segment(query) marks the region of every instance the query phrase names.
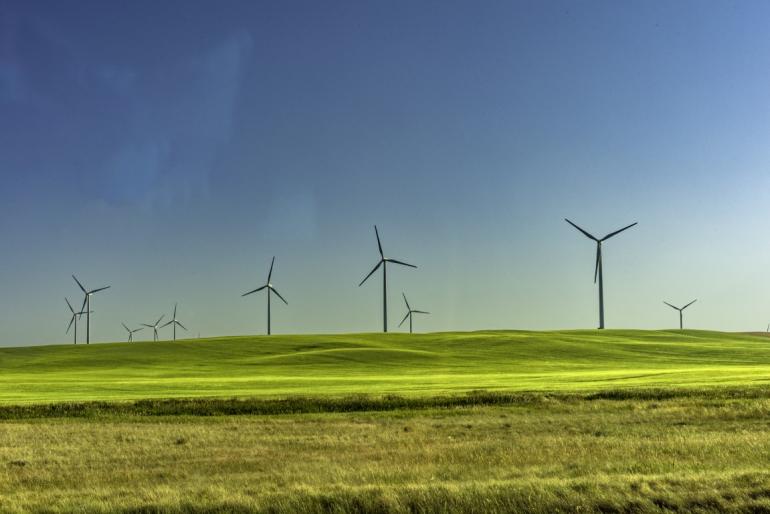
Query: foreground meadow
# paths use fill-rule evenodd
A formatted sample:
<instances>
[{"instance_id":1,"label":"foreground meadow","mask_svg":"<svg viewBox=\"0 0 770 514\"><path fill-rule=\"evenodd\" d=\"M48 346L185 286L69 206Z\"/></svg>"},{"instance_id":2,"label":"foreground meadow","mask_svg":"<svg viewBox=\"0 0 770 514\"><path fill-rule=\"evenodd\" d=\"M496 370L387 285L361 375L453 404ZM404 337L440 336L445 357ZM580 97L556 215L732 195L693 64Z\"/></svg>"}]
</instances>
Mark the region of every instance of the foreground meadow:
<instances>
[{"instance_id":1,"label":"foreground meadow","mask_svg":"<svg viewBox=\"0 0 770 514\"><path fill-rule=\"evenodd\" d=\"M182 513L215 512L409 512L770 512L770 341L768 337L708 332L572 331L568 332L488 332L460 334L244 337L196 341L0 349L0 512L159 512Z\"/></svg>"},{"instance_id":2,"label":"foreground meadow","mask_svg":"<svg viewBox=\"0 0 770 514\"><path fill-rule=\"evenodd\" d=\"M32 416L5 420L0 427L0 510L6 512L446 512L660 512L664 511L735 512L770 512L770 421L770 394L764 390L752 398L700 392L688 396L663 399L605 399L534 395L514 404L360 412L271 415L166 416L108 413L56 418Z\"/></svg>"}]
</instances>

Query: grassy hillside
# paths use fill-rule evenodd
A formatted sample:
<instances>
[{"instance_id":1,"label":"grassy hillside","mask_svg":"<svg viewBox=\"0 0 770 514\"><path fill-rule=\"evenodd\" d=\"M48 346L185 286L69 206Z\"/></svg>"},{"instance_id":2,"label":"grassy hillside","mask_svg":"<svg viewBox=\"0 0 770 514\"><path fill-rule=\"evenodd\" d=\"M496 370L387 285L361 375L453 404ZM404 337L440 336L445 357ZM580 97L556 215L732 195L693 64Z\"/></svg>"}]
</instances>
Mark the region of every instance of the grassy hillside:
<instances>
[{"instance_id":1,"label":"grassy hillside","mask_svg":"<svg viewBox=\"0 0 770 514\"><path fill-rule=\"evenodd\" d=\"M400 394L408 396L459 393L475 389L518 391L588 391L636 387L696 387L762 385L770 381L770 339L760 336L697 331L605 331L435 333L431 334L373 334L237 337L169 342L150 342L10 348L0 349L0 403L183 397L272 397L294 395Z\"/></svg>"}]
</instances>

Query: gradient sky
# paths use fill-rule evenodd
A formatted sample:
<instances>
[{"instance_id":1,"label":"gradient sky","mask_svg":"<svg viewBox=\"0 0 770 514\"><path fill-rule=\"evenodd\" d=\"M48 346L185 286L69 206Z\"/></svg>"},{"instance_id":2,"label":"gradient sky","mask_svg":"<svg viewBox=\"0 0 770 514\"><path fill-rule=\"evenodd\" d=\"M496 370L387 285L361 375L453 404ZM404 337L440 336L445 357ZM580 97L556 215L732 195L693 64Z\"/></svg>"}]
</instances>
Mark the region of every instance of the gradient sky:
<instances>
[{"instance_id":1,"label":"gradient sky","mask_svg":"<svg viewBox=\"0 0 770 514\"><path fill-rule=\"evenodd\" d=\"M452 2L257 2L52 2L0 1L0 346L68 342L66 297L83 300L70 275L74 272L88 287L113 286L94 298L92 324L95 341L125 339L121 324L149 323L179 302L179 317L194 336L258 333L265 331L265 296L239 296L264 283L271 256L277 256L273 282L290 303L273 308L274 333L375 331L381 328L381 280L356 286L378 259L372 224L379 225L386 253L420 267L389 272L391 328L403 315L402 290L414 306L434 313L415 321L418 330L595 328L598 321L592 243L562 221L566 216L599 236L637 220L639 225L607 243L604 254L607 327L667 328L679 323L676 313L661 303L700 300L684 316L689 326L725 330L762 330L770 320L770 167L770 3L678 1Z\"/></svg>"}]
</instances>

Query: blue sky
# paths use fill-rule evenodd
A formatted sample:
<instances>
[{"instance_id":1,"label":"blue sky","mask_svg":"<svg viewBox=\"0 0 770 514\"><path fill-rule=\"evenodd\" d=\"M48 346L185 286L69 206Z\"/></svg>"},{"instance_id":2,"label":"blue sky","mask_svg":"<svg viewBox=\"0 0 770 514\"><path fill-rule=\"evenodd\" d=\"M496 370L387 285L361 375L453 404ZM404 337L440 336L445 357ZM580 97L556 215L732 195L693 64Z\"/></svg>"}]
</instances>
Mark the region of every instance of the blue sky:
<instances>
[{"instance_id":1,"label":"blue sky","mask_svg":"<svg viewBox=\"0 0 770 514\"><path fill-rule=\"evenodd\" d=\"M290 304L273 308L275 333L373 331L381 327L380 281L356 285L378 260L372 224L380 226L386 252L420 267L389 272L391 328L403 315L402 290L416 307L433 312L417 321L417 330L593 328L597 323L592 244L563 221L566 216L593 232L604 233L638 220L638 226L608 243L604 252L608 327L666 328L679 321L662 300L680 304L699 298L684 319L691 326L727 330L758 330L770 322L768 216L770 209L770 40L765 32L770 6L764 2L161 2L0 2L0 346L68 342L65 297L82 298L69 274L75 273L89 286L113 285L94 300L93 337L101 341L123 339L121 323L148 323L180 303L179 316L194 336L264 332L265 298L239 296L264 282L271 256L277 256L274 282Z\"/></svg>"}]
</instances>

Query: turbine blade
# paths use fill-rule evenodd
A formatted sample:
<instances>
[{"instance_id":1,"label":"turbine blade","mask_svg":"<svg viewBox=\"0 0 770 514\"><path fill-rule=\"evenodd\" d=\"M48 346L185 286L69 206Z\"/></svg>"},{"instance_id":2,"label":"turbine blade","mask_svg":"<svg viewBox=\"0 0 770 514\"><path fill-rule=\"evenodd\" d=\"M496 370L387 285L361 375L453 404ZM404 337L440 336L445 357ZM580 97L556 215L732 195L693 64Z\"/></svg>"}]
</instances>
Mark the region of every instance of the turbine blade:
<instances>
[{"instance_id":1,"label":"turbine blade","mask_svg":"<svg viewBox=\"0 0 770 514\"><path fill-rule=\"evenodd\" d=\"M430 314L429 312L425 311L418 310L414 310L413 313L426 314L426 315Z\"/></svg>"},{"instance_id":2,"label":"turbine blade","mask_svg":"<svg viewBox=\"0 0 770 514\"><path fill-rule=\"evenodd\" d=\"M665 301L663 301L663 303L674 309L678 311L680 310L679 308Z\"/></svg>"},{"instance_id":3,"label":"turbine blade","mask_svg":"<svg viewBox=\"0 0 770 514\"><path fill-rule=\"evenodd\" d=\"M175 303L174 311L173 314L173 318L176 319L177 309L177 303Z\"/></svg>"},{"instance_id":4,"label":"turbine blade","mask_svg":"<svg viewBox=\"0 0 770 514\"><path fill-rule=\"evenodd\" d=\"M187 331L186 327L180 322L179 321L175 321L176 324L180 327L186 331Z\"/></svg>"},{"instance_id":5,"label":"turbine blade","mask_svg":"<svg viewBox=\"0 0 770 514\"><path fill-rule=\"evenodd\" d=\"M359 283L359 287L373 274L377 271L382 264L383 264L384 260L380 260L378 263L366 277Z\"/></svg>"},{"instance_id":6,"label":"turbine blade","mask_svg":"<svg viewBox=\"0 0 770 514\"><path fill-rule=\"evenodd\" d=\"M144 329L141 327L137 329L135 329L131 332L135 332L133 333L140 331Z\"/></svg>"},{"instance_id":7,"label":"turbine blade","mask_svg":"<svg viewBox=\"0 0 770 514\"><path fill-rule=\"evenodd\" d=\"M601 241L604 241L638 224L638 222L635 222L625 227L611 233L605 236Z\"/></svg>"},{"instance_id":8,"label":"turbine blade","mask_svg":"<svg viewBox=\"0 0 770 514\"><path fill-rule=\"evenodd\" d=\"M243 294L242 297L258 292L269 286L265 285L256 289Z\"/></svg>"},{"instance_id":9,"label":"turbine blade","mask_svg":"<svg viewBox=\"0 0 770 514\"><path fill-rule=\"evenodd\" d=\"M411 308L405 295L406 294L402 292L402 295L403 297L408 310L411 310Z\"/></svg>"},{"instance_id":10,"label":"turbine blade","mask_svg":"<svg viewBox=\"0 0 770 514\"><path fill-rule=\"evenodd\" d=\"M77 278L76 278L73 273L72 277L76 282L82 291L86 294L88 293L84 287Z\"/></svg>"},{"instance_id":11,"label":"turbine blade","mask_svg":"<svg viewBox=\"0 0 770 514\"><path fill-rule=\"evenodd\" d=\"M141 325L143 325L145 327L150 328L154 328L153 325L146 324L142 323Z\"/></svg>"},{"instance_id":12,"label":"turbine blade","mask_svg":"<svg viewBox=\"0 0 770 514\"><path fill-rule=\"evenodd\" d=\"M67 298L65 296L65 300L69 308L73 315L75 314L75 312L72 306Z\"/></svg>"},{"instance_id":13,"label":"turbine blade","mask_svg":"<svg viewBox=\"0 0 770 514\"><path fill-rule=\"evenodd\" d=\"M376 225L374 226L377 240L379 252L381 256L381 258L384 258L384 255L380 239L378 232L377 226Z\"/></svg>"},{"instance_id":14,"label":"turbine blade","mask_svg":"<svg viewBox=\"0 0 770 514\"><path fill-rule=\"evenodd\" d=\"M598 243L597 245L596 262L595 270L594 283L598 282L597 281L598 274L601 261L601 247Z\"/></svg>"},{"instance_id":15,"label":"turbine blade","mask_svg":"<svg viewBox=\"0 0 770 514\"><path fill-rule=\"evenodd\" d=\"M270 287L271 290L287 305L288 305L288 303L280 294L274 287Z\"/></svg>"},{"instance_id":16,"label":"turbine blade","mask_svg":"<svg viewBox=\"0 0 770 514\"><path fill-rule=\"evenodd\" d=\"M407 312L407 313L400 323L399 322L399 327L403 325L403 323L407 320L411 313L412 312Z\"/></svg>"},{"instance_id":17,"label":"turbine blade","mask_svg":"<svg viewBox=\"0 0 770 514\"><path fill-rule=\"evenodd\" d=\"M587 237L593 240L598 242L598 239L571 221L565 217L565 221L581 232Z\"/></svg>"},{"instance_id":18,"label":"turbine blade","mask_svg":"<svg viewBox=\"0 0 770 514\"><path fill-rule=\"evenodd\" d=\"M682 310L686 309L688 307L698 301L696 300L698 299L694 300L683 307L682 306Z\"/></svg>"},{"instance_id":19,"label":"turbine blade","mask_svg":"<svg viewBox=\"0 0 770 514\"><path fill-rule=\"evenodd\" d=\"M65 333L66 334L68 334L75 320L75 316L74 313L70 320L69 324Z\"/></svg>"},{"instance_id":20,"label":"turbine blade","mask_svg":"<svg viewBox=\"0 0 770 514\"><path fill-rule=\"evenodd\" d=\"M110 288L112 286L108 286L100 288L90 291L90 294L93 294Z\"/></svg>"},{"instance_id":21,"label":"turbine blade","mask_svg":"<svg viewBox=\"0 0 770 514\"><path fill-rule=\"evenodd\" d=\"M132 331L123 323L120 324L125 328L123 329L125 329L130 332Z\"/></svg>"},{"instance_id":22,"label":"turbine blade","mask_svg":"<svg viewBox=\"0 0 770 514\"><path fill-rule=\"evenodd\" d=\"M270 267L268 278L268 284L270 283L273 269L274 264L275 260L275 256L273 256Z\"/></svg>"},{"instance_id":23,"label":"turbine blade","mask_svg":"<svg viewBox=\"0 0 770 514\"><path fill-rule=\"evenodd\" d=\"M160 328L165 328L165 327L170 325L174 323L173 319L172 321L170 321L166 323L159 327Z\"/></svg>"},{"instance_id":24,"label":"turbine blade","mask_svg":"<svg viewBox=\"0 0 770 514\"><path fill-rule=\"evenodd\" d=\"M82 313L86 307L87 302L88 298L88 294L85 294L82 306L80 310Z\"/></svg>"},{"instance_id":25,"label":"turbine blade","mask_svg":"<svg viewBox=\"0 0 770 514\"><path fill-rule=\"evenodd\" d=\"M161 320L166 316L164 315L162 315L158 320L155 325L156 327L159 323L160 325Z\"/></svg>"},{"instance_id":26,"label":"turbine blade","mask_svg":"<svg viewBox=\"0 0 770 514\"><path fill-rule=\"evenodd\" d=\"M388 262L390 262L406 266L414 268L417 268L417 266L393 259L388 259Z\"/></svg>"}]
</instances>

